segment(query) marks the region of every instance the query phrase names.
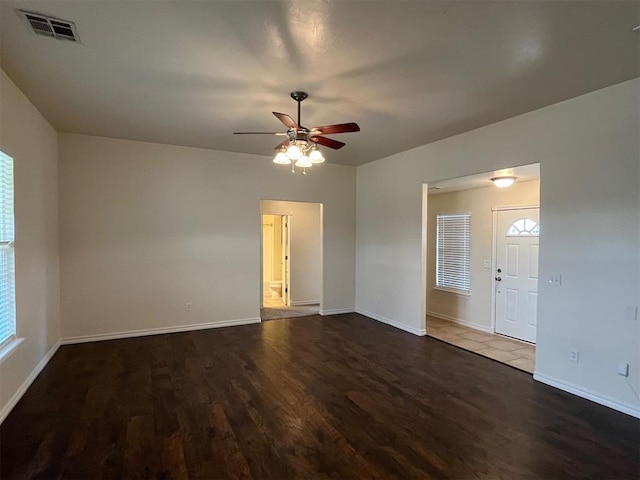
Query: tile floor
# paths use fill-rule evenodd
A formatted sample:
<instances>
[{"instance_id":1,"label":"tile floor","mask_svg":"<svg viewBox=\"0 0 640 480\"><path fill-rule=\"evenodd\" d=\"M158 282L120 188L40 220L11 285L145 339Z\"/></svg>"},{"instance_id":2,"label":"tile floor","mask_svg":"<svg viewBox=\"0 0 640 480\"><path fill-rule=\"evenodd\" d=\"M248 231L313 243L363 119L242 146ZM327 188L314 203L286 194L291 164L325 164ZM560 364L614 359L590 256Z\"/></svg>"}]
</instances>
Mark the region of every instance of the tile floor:
<instances>
[{"instance_id":1,"label":"tile floor","mask_svg":"<svg viewBox=\"0 0 640 480\"><path fill-rule=\"evenodd\" d=\"M283 301L281 297L276 299L269 297L264 296L266 297L263 297L263 304L264 308L280 308L285 306Z\"/></svg>"},{"instance_id":2,"label":"tile floor","mask_svg":"<svg viewBox=\"0 0 640 480\"><path fill-rule=\"evenodd\" d=\"M513 339L499 335L487 333L473 329L445 320L435 317L427 316L427 335L484 356L501 362L530 373L534 373L535 359L535 345Z\"/></svg>"}]
</instances>

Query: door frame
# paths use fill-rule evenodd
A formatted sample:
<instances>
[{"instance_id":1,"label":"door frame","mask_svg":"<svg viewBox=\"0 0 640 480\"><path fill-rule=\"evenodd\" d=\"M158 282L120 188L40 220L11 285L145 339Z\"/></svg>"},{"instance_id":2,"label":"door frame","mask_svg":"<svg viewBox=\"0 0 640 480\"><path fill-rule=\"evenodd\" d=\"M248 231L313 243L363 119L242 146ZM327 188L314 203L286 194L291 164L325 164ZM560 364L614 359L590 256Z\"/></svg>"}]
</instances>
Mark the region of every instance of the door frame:
<instances>
[{"instance_id":1,"label":"door frame","mask_svg":"<svg viewBox=\"0 0 640 480\"><path fill-rule=\"evenodd\" d=\"M490 327L491 333L496 334L496 286L495 273L497 269L497 215L499 211L534 209L540 209L540 204L526 204L524 205L518 205L496 206L492 206L492 257L491 261L492 267L492 278L491 301L491 323Z\"/></svg>"}]
</instances>

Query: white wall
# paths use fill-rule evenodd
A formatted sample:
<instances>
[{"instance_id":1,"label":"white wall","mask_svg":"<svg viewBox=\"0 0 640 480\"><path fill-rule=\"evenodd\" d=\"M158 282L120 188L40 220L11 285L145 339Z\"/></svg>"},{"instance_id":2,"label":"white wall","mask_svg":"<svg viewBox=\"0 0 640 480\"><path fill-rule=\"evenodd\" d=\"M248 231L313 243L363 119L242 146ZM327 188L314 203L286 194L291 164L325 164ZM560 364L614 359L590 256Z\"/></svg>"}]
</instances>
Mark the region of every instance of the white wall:
<instances>
[{"instance_id":1,"label":"white wall","mask_svg":"<svg viewBox=\"0 0 640 480\"><path fill-rule=\"evenodd\" d=\"M14 167L16 240L15 244L16 266L16 293L17 335L25 340L0 363L0 421L4 418L46 359L55 349L60 338L58 219L57 148L57 135L55 131L4 72L0 72L0 150L13 157Z\"/></svg>"},{"instance_id":2,"label":"white wall","mask_svg":"<svg viewBox=\"0 0 640 480\"><path fill-rule=\"evenodd\" d=\"M291 305L297 305L319 303L322 295L322 235L321 224L322 206L317 203L289 202L262 200L261 204L262 214L291 214L290 231L290 281Z\"/></svg>"},{"instance_id":3,"label":"white wall","mask_svg":"<svg viewBox=\"0 0 640 480\"><path fill-rule=\"evenodd\" d=\"M491 301L494 271L483 267L483 259L492 260L493 240L493 215L492 208L498 206L527 205L535 205L539 203L539 181L531 181L523 183L516 182L513 186L503 189L492 186L448 193L435 194L428 197L427 239L427 296L428 314L455 320L486 331L491 331ZM435 289L437 214L471 213L471 260L470 271L471 291L469 296Z\"/></svg>"},{"instance_id":4,"label":"white wall","mask_svg":"<svg viewBox=\"0 0 640 480\"><path fill-rule=\"evenodd\" d=\"M313 168L307 175L291 174L287 167L274 165L268 157L69 134L59 134L61 273L63 337L97 336L140 330L182 328L202 324L251 321L259 319L260 297L260 199L274 199L315 202L324 204L323 259L324 283L323 311L327 312L354 309L355 235L355 168L328 164ZM191 313L185 310L186 302L193 304Z\"/></svg>"},{"instance_id":5,"label":"white wall","mask_svg":"<svg viewBox=\"0 0 640 480\"><path fill-rule=\"evenodd\" d=\"M626 306L637 306L640 295L640 144L640 80L635 79L482 128L424 146L358 167L357 184L357 278L356 309L382 320L388 319L411 331L420 332L424 330L425 294L423 283L422 189L425 183L513 166L541 162L541 205L540 282L538 312L536 378L640 416L640 403L627 382L640 392L640 321L625 319ZM631 376L627 379L616 374L616 368L619 361L629 361ZM553 273L562 273L562 287L549 287L544 280ZM580 362L568 362L568 351L574 348L580 350Z\"/></svg>"}]
</instances>

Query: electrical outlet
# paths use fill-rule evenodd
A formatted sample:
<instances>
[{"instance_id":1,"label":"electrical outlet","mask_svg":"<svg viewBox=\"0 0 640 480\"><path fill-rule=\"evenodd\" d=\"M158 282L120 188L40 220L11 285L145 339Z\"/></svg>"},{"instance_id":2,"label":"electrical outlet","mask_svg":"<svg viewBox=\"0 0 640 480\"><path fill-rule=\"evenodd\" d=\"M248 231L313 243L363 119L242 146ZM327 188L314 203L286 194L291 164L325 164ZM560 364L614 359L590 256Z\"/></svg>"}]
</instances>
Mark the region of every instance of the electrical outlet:
<instances>
[{"instance_id":1,"label":"electrical outlet","mask_svg":"<svg viewBox=\"0 0 640 480\"><path fill-rule=\"evenodd\" d=\"M491 260L487 259L484 259L483 262L483 268L486 269L490 269L491 267Z\"/></svg>"},{"instance_id":2,"label":"electrical outlet","mask_svg":"<svg viewBox=\"0 0 640 480\"><path fill-rule=\"evenodd\" d=\"M579 351L577 350L571 350L569 353L569 360L572 362L579 362Z\"/></svg>"},{"instance_id":3,"label":"electrical outlet","mask_svg":"<svg viewBox=\"0 0 640 480\"><path fill-rule=\"evenodd\" d=\"M192 310L192 303L185 303L185 309L187 312L191 312Z\"/></svg>"},{"instance_id":4,"label":"electrical outlet","mask_svg":"<svg viewBox=\"0 0 640 480\"><path fill-rule=\"evenodd\" d=\"M629 364L625 362L622 362L618 364L618 373L619 375L624 377L628 377L629 373Z\"/></svg>"}]
</instances>

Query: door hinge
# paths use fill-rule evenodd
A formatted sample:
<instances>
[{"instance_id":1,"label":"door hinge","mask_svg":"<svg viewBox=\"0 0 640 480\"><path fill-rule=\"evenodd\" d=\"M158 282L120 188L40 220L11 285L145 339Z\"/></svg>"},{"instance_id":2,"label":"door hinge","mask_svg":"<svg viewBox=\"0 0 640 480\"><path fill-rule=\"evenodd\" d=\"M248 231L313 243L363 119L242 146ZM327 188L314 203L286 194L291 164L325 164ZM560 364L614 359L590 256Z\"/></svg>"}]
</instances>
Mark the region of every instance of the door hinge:
<instances>
[{"instance_id":1,"label":"door hinge","mask_svg":"<svg viewBox=\"0 0 640 480\"><path fill-rule=\"evenodd\" d=\"M289 287L285 288L285 293L288 293L288 288Z\"/></svg>"},{"instance_id":2,"label":"door hinge","mask_svg":"<svg viewBox=\"0 0 640 480\"><path fill-rule=\"evenodd\" d=\"M285 260L288 260L288 256L285 256Z\"/></svg>"}]
</instances>

